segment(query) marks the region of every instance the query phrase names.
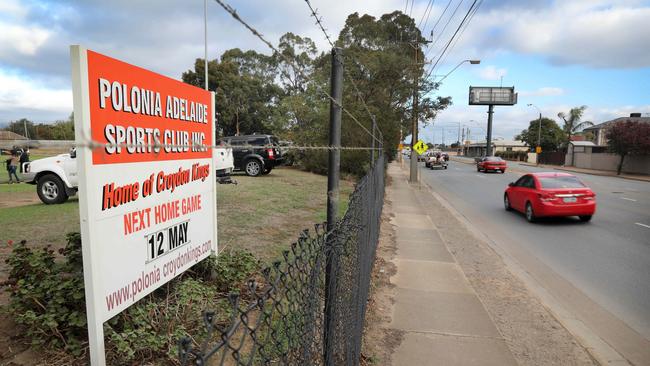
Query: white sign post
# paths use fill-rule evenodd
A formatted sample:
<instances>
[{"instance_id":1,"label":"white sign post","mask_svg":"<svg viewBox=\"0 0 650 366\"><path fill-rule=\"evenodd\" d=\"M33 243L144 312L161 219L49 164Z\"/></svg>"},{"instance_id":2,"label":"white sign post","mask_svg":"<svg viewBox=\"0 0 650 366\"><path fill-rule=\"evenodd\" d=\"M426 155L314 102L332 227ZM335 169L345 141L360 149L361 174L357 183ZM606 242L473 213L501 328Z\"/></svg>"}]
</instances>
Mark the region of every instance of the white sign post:
<instances>
[{"instance_id":1,"label":"white sign post","mask_svg":"<svg viewBox=\"0 0 650 366\"><path fill-rule=\"evenodd\" d=\"M75 131L77 149L82 246L88 328L92 365L105 365L103 323L211 254L217 252L216 181L212 150L215 136L214 94L207 91L77 46L71 46Z\"/></svg>"}]
</instances>

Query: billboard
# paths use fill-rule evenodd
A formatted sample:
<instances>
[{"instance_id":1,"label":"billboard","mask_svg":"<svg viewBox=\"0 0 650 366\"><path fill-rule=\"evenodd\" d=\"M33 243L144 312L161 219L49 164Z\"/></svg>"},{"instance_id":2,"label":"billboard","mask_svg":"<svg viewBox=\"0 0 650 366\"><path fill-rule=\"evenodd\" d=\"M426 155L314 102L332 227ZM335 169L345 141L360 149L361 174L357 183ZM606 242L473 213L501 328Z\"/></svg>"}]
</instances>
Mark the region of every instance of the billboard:
<instances>
[{"instance_id":1,"label":"billboard","mask_svg":"<svg viewBox=\"0 0 650 366\"><path fill-rule=\"evenodd\" d=\"M103 323L217 250L217 238L215 170L211 146L215 137L214 94L204 90L78 46L71 46L75 129L79 183L80 211L85 285L92 364L104 364Z\"/></svg>"},{"instance_id":2,"label":"billboard","mask_svg":"<svg viewBox=\"0 0 650 366\"><path fill-rule=\"evenodd\" d=\"M517 95L514 90L514 87L476 87L470 86L469 91L469 105L513 105L517 103Z\"/></svg>"}]
</instances>

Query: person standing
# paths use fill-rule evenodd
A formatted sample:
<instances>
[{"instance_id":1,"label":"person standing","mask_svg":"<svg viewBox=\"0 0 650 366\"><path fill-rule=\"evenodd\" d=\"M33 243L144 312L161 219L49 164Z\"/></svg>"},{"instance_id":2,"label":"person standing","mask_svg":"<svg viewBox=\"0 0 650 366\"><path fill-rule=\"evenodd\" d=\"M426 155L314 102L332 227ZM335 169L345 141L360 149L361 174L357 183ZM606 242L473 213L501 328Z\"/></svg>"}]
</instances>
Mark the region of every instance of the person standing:
<instances>
[{"instance_id":1,"label":"person standing","mask_svg":"<svg viewBox=\"0 0 650 366\"><path fill-rule=\"evenodd\" d=\"M16 173L18 168L20 159L18 154L13 154L10 160L9 165L9 184L13 183L12 176L16 178L16 183L20 183L20 181Z\"/></svg>"},{"instance_id":2,"label":"person standing","mask_svg":"<svg viewBox=\"0 0 650 366\"><path fill-rule=\"evenodd\" d=\"M29 149L25 149L20 155L19 161L20 171L22 173L24 173L24 163L29 162Z\"/></svg>"}]
</instances>

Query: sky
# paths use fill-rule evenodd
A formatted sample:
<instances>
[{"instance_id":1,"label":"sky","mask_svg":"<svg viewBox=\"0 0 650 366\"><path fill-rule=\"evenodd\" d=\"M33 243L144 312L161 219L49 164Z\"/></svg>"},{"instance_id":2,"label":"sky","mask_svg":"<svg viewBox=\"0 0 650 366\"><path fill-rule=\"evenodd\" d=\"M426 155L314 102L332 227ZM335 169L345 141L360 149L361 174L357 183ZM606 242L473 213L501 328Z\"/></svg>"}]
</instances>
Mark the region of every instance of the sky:
<instances>
[{"instance_id":1,"label":"sky","mask_svg":"<svg viewBox=\"0 0 650 366\"><path fill-rule=\"evenodd\" d=\"M436 95L453 97L453 105L422 129L420 135L427 142L443 142L457 141L458 127L471 129L472 140L483 139L487 121L487 106L468 106L468 86L514 86L518 94L518 105L495 107L493 135L510 140L542 112L544 116L558 120L557 113L582 105L588 106L583 119L598 123L634 112L650 113L650 0L484 0L476 13L441 58L441 52L474 0L432 0L399 1L395 0L310 0L330 34L336 38L348 15L355 12L377 16L399 10L410 14L432 40L426 51L429 61L441 59L432 74L439 79L464 60L481 59L480 65L463 64L446 77ZM39 123L66 119L72 110L69 45L76 44L177 79L204 53L204 5L202 0L39 0L0 0L0 125L23 117ZM291 32L312 38L321 51L328 52L327 41L316 25L304 0L229 0L229 4L271 42L276 42L283 33ZM235 47L269 53L269 49L214 2L208 1L208 59L214 59L226 50Z\"/></svg>"}]
</instances>

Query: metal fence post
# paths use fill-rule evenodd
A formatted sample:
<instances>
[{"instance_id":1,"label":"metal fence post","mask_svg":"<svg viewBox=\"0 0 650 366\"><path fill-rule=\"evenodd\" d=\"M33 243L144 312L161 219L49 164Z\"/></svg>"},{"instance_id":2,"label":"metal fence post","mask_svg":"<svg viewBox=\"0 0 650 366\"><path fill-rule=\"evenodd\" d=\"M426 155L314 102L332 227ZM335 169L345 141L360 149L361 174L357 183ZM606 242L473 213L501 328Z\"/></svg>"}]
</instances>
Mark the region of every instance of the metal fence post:
<instances>
[{"instance_id":1,"label":"metal fence post","mask_svg":"<svg viewBox=\"0 0 650 366\"><path fill-rule=\"evenodd\" d=\"M374 166L375 158L375 137L376 123L376 119L374 115L372 117L372 133L371 140L372 144L371 157L371 166Z\"/></svg>"},{"instance_id":2,"label":"metal fence post","mask_svg":"<svg viewBox=\"0 0 650 366\"><path fill-rule=\"evenodd\" d=\"M327 205L327 231L331 232L335 228L337 220L339 195L340 159L341 133L342 99L343 68L341 48L332 48L331 95L333 99L330 103L330 114L329 145L328 180ZM334 321L336 294L336 273L338 266L338 256L330 238L327 239L329 247L326 264L325 283L324 343L324 365L329 366L334 366L333 340L335 325Z\"/></svg>"}]
</instances>

